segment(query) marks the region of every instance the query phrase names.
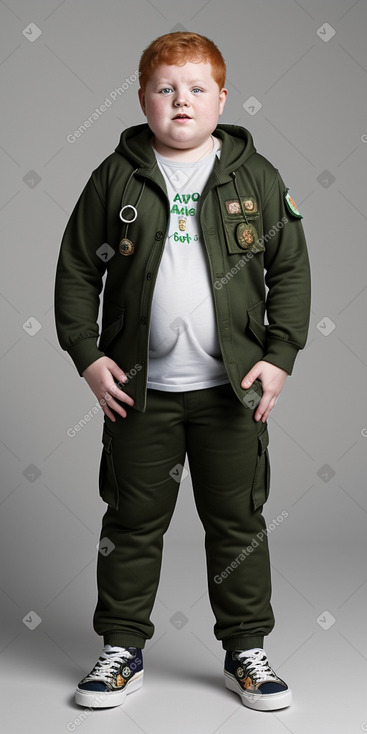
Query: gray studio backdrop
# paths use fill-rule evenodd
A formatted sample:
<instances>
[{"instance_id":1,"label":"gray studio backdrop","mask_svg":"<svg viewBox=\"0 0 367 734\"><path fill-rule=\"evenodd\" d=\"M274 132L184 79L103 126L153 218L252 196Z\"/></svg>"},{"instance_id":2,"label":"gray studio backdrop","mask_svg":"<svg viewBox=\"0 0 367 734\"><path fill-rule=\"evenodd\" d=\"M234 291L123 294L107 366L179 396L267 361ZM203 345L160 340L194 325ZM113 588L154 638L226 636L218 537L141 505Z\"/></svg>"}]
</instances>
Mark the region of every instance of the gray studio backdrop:
<instances>
[{"instance_id":1,"label":"gray studio backdrop","mask_svg":"<svg viewBox=\"0 0 367 734\"><path fill-rule=\"evenodd\" d=\"M92 615L96 599L95 568L101 516L106 508L98 494L97 478L101 449L102 412L93 410L97 401L57 342L54 323L53 286L60 241L69 216L92 170L116 147L122 128L145 121L138 105L136 72L141 51L154 37L173 30L188 29L207 35L219 45L227 62L229 98L221 122L234 122L251 130L257 149L278 167L304 218L313 274L313 301L309 340L269 420L272 487L264 512L269 527L276 625L268 647L277 651L278 661L290 661L298 672L322 650L333 670L342 657L350 671L358 664L366 674L367 642L362 621L366 610L365 542L367 511L365 464L367 448L366 382L366 263L367 61L366 54L367 2L350 0L170 1L9 0L0 3L1 157L2 180L0 197L2 248L1 277L1 495L0 662L6 682L14 655L31 671L30 657L43 649L65 672L64 689L72 691L80 673L92 663L101 641L92 631ZM190 474L182 483L177 508L166 538L161 583L152 618L158 627L154 641L162 657L174 645L206 645L220 661L222 653L212 634L213 619L206 590L203 533L193 502ZM359 731L367 716L359 697L350 731ZM328 730L341 731L340 714L332 713ZM53 731L64 731L70 713L56 726ZM15 721L20 725L23 715L18 709ZM48 677L53 678L53 664L48 664ZM283 511L288 515L280 522L275 520ZM291 730L304 732L301 722Z\"/></svg>"}]
</instances>

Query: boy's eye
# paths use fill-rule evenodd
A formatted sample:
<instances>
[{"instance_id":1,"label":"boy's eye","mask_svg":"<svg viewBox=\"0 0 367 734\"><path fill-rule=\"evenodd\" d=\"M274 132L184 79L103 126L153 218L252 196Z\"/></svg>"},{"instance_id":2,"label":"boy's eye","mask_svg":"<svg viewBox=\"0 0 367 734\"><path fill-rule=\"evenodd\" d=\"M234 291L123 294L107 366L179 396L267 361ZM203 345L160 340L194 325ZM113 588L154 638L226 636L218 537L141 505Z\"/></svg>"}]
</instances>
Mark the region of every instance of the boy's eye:
<instances>
[{"instance_id":1,"label":"boy's eye","mask_svg":"<svg viewBox=\"0 0 367 734\"><path fill-rule=\"evenodd\" d=\"M193 88L193 90L191 90L195 93L204 91L202 89L198 88Z\"/></svg>"},{"instance_id":2,"label":"boy's eye","mask_svg":"<svg viewBox=\"0 0 367 734\"><path fill-rule=\"evenodd\" d=\"M164 94L169 93L173 90L170 88L162 88L164 89L160 90L160 93Z\"/></svg>"}]
</instances>

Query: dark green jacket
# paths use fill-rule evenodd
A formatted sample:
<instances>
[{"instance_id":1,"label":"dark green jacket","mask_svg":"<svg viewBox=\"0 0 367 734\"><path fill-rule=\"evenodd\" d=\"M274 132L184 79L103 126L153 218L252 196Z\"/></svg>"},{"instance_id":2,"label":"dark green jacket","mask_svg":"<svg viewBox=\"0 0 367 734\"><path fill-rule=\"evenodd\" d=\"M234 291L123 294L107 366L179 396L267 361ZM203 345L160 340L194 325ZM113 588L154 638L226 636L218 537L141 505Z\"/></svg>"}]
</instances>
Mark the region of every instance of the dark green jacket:
<instances>
[{"instance_id":1,"label":"dark green jacket","mask_svg":"<svg viewBox=\"0 0 367 734\"><path fill-rule=\"evenodd\" d=\"M136 411L145 412L151 306L157 273L164 248L169 218L169 205L165 185L149 141L151 132L146 123L125 130L115 151L94 170L73 210L63 237L56 273L55 304L56 327L61 347L69 353L80 375L93 362L104 355L111 357L130 378L123 390L134 398ZM198 212L210 269L218 335L225 366L234 391L242 403L247 392L240 387L241 379L257 361L263 359L291 373L298 350L304 347L307 336L310 306L310 282L308 256L300 218L288 206L285 199L287 190L277 170L263 157L256 152L249 132L242 127L222 124L213 133L222 140L222 152L200 198ZM252 244L241 239L237 226L246 220L239 208L239 194L248 221L257 237ZM136 206L138 213L136 220L127 226L119 217L121 207L128 204ZM98 314L103 275L107 271L103 298L102 329L99 341ZM119 244L125 236L134 244L134 251L129 255ZM127 209L124 218L132 216L132 209ZM264 324L265 310L268 324Z\"/></svg>"}]
</instances>

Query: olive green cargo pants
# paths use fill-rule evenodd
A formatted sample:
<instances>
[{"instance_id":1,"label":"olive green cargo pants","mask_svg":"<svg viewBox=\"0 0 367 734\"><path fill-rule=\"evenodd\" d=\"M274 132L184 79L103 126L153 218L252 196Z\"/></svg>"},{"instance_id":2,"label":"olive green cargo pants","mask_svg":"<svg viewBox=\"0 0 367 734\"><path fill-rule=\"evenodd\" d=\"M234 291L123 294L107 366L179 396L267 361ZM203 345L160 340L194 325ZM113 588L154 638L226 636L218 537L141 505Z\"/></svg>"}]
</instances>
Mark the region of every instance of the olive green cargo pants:
<instances>
[{"instance_id":1,"label":"olive green cargo pants","mask_svg":"<svg viewBox=\"0 0 367 734\"><path fill-rule=\"evenodd\" d=\"M143 647L155 630L150 618L155 599L160 575L164 534L168 528L176 504L182 470L187 453L196 506L204 528L209 598L215 618L214 633L225 650L244 649L263 646L263 638L274 628L274 617L270 601L271 591L270 565L265 521L261 508L268 497L269 485L268 426L253 419L254 407L241 404L229 383L211 388L184 392L170 392L148 389L146 413L141 413L128 406L126 419L117 416L116 423L105 417L99 483L100 493L108 508L103 518L100 540L104 539L98 556L97 567L98 600L93 619L94 630L104 638L104 644Z\"/></svg>"}]
</instances>

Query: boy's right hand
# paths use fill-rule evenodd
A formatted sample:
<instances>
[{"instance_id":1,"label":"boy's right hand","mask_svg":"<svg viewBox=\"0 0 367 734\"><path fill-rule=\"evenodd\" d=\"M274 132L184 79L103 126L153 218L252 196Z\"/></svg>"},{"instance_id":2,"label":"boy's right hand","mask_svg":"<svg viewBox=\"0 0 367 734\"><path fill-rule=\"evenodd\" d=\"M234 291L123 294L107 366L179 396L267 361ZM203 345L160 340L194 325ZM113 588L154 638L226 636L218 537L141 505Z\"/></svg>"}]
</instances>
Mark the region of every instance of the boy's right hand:
<instances>
[{"instance_id":1,"label":"boy's right hand","mask_svg":"<svg viewBox=\"0 0 367 734\"><path fill-rule=\"evenodd\" d=\"M95 361L86 368L82 374L91 389L97 398L104 412L112 422L116 422L116 418L113 412L114 411L125 419L127 413L118 401L122 401L133 407L135 401L118 387L112 378L115 377L119 382L123 382L128 379L125 374L113 360L104 356Z\"/></svg>"}]
</instances>

